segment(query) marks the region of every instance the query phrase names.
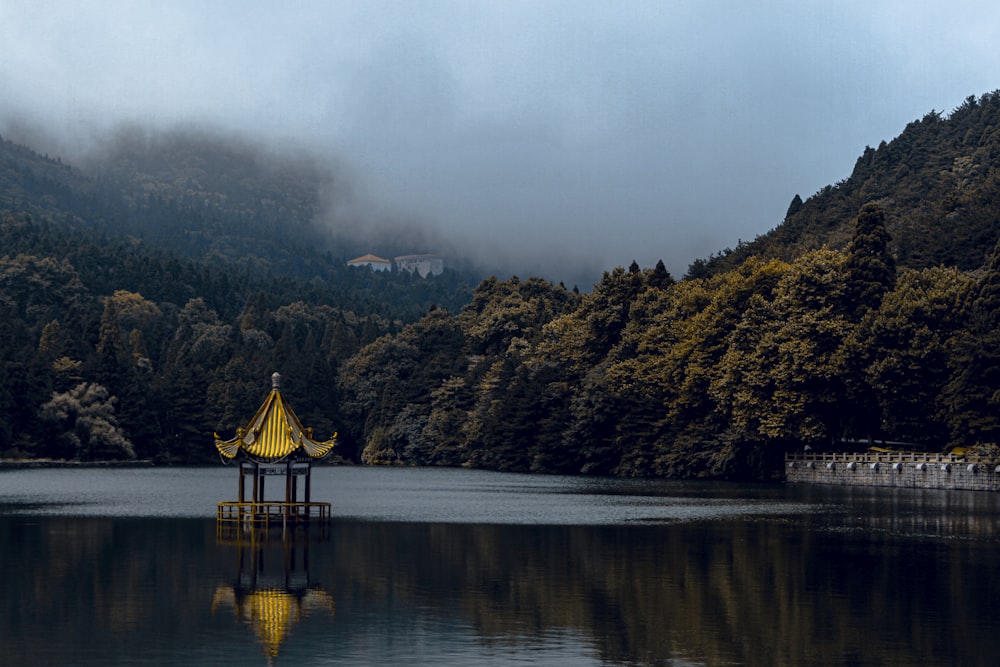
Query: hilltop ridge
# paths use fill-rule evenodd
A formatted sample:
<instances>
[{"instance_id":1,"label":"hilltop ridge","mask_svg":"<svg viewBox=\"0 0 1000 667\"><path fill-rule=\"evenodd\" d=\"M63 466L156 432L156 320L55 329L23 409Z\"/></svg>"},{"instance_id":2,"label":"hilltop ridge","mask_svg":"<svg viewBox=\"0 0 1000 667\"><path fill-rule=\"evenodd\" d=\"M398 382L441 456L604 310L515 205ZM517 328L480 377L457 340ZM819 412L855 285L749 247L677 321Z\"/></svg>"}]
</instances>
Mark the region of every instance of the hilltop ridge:
<instances>
[{"instance_id":1,"label":"hilltop ridge","mask_svg":"<svg viewBox=\"0 0 1000 667\"><path fill-rule=\"evenodd\" d=\"M915 268L945 265L971 271L982 266L1000 234L1000 90L977 97L971 96L948 115L933 110L908 124L897 137L874 148L865 147L848 178L825 187L804 201L796 194L782 223L753 240L694 262L689 269L689 276L703 276L733 269L751 256L788 260L825 245L836 250L844 248L850 239L852 219L865 203L876 202L884 206L888 215L886 226L892 238L890 248L900 266Z\"/></svg>"}]
</instances>

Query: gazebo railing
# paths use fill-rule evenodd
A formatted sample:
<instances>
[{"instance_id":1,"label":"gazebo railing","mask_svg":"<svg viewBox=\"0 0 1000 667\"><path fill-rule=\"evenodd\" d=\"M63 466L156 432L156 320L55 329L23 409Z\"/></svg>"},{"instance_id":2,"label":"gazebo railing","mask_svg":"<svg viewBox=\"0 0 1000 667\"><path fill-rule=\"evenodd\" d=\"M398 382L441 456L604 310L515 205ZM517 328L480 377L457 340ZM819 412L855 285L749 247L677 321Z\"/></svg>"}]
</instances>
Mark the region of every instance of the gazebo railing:
<instances>
[{"instance_id":1,"label":"gazebo railing","mask_svg":"<svg viewBox=\"0 0 1000 667\"><path fill-rule=\"evenodd\" d=\"M217 523L250 523L264 526L275 525L285 525L291 523L318 522L330 522L331 505L327 502L246 501L224 501L217 504Z\"/></svg>"}]
</instances>

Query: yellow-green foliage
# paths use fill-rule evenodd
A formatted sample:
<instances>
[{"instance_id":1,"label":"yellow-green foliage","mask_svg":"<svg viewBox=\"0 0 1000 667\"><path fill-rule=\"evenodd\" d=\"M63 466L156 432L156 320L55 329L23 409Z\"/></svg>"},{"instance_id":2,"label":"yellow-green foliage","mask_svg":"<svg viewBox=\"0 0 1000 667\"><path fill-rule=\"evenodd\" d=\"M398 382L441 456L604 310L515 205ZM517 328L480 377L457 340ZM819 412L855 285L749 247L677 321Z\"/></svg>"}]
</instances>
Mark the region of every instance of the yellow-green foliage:
<instances>
[{"instance_id":1,"label":"yellow-green foliage","mask_svg":"<svg viewBox=\"0 0 1000 667\"><path fill-rule=\"evenodd\" d=\"M427 324L412 325L364 350L346 367L344 393L365 397L374 378L400 383L390 394L410 397L395 410L376 409L367 413L367 441L385 457L385 442L395 449L395 458L412 463L485 466L503 469L598 473L622 475L767 476L770 464L790 447L841 447L845 441L879 438L943 449L967 438L956 424L975 423L977 434L997 433L996 411L989 412L1000 394L982 391L981 408L947 398L960 392L964 370L957 340L975 349L977 337L968 320L975 293L991 294L991 271L979 281L953 268L905 269L898 273L872 270L872 257L884 251L883 216L870 207L859 216L859 228L877 242L855 241L844 252L821 247L790 261L750 258L734 270L699 279L653 281L653 272L620 269L607 273L591 294L572 299L562 288L538 281L488 281L478 288L473 303L456 318L464 337L452 338L453 372L409 384L413 375L395 367L403 360L422 363L408 352ZM360 365L365 358L380 359L368 372Z\"/></svg>"}]
</instances>

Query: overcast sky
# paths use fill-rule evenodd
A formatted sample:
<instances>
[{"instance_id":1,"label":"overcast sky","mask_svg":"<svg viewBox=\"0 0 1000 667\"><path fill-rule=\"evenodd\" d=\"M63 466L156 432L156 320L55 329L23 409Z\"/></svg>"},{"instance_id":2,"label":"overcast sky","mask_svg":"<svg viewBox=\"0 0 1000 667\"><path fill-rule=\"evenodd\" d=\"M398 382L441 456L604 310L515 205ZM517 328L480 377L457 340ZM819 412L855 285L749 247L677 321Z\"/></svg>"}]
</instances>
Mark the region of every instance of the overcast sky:
<instances>
[{"instance_id":1,"label":"overcast sky","mask_svg":"<svg viewBox=\"0 0 1000 667\"><path fill-rule=\"evenodd\" d=\"M178 123L203 123L296 144L329 159L354 197L331 215L332 224L378 224L385 217L419 223L457 240L466 252L490 252L508 258L511 273L546 273L551 280L591 275L636 261L646 268L660 259L679 277L693 261L778 225L795 193L804 198L848 176L866 145L877 146L932 109L949 113L966 98L1000 89L1000 2L668 0L654 2L591 0L522 2L506 0L287 1L0 0L0 132L11 131L10 119L19 115L77 144L120 120L165 127Z\"/></svg>"}]
</instances>

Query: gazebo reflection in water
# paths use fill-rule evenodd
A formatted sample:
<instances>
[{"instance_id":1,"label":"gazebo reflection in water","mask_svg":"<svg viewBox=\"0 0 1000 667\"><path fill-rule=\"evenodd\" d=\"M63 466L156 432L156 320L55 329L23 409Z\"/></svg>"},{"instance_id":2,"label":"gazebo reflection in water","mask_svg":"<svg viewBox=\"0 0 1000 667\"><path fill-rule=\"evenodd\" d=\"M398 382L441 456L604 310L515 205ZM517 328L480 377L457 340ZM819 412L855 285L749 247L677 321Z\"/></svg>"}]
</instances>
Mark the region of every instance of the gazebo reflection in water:
<instances>
[{"instance_id":1,"label":"gazebo reflection in water","mask_svg":"<svg viewBox=\"0 0 1000 667\"><path fill-rule=\"evenodd\" d=\"M220 537L219 542L226 546L235 546L238 553L237 575L231 584L217 586L212 601L212 614L223 608L231 608L236 618L251 629L263 649L269 665L273 665L285 640L291 635L296 625L311 615L327 614L332 622L335 611L335 601L310 574L309 548L312 541L329 539L329 531L318 526L302 526L281 532L280 538L274 529L258 525L251 525L234 532L230 538Z\"/></svg>"},{"instance_id":2,"label":"gazebo reflection in water","mask_svg":"<svg viewBox=\"0 0 1000 667\"><path fill-rule=\"evenodd\" d=\"M309 547L311 542L328 540L330 535L330 503L311 501L311 470L313 461L326 457L336 445L336 436L321 442L314 439L311 430L305 428L280 394L281 375L272 374L272 390L247 426L238 430L235 439L223 440L216 435L215 443L225 463L239 460L239 500L217 503L217 540L222 545L235 547L238 552L237 576L232 584L218 586L213 597L212 611L231 606L237 618L250 627L263 647L269 664L273 664L284 641L298 622L313 613L334 614L335 604L331 596L311 580L309 568ZM284 500L266 500L265 490L283 482ZM251 493L247 498L247 477L252 478Z\"/></svg>"}]
</instances>

